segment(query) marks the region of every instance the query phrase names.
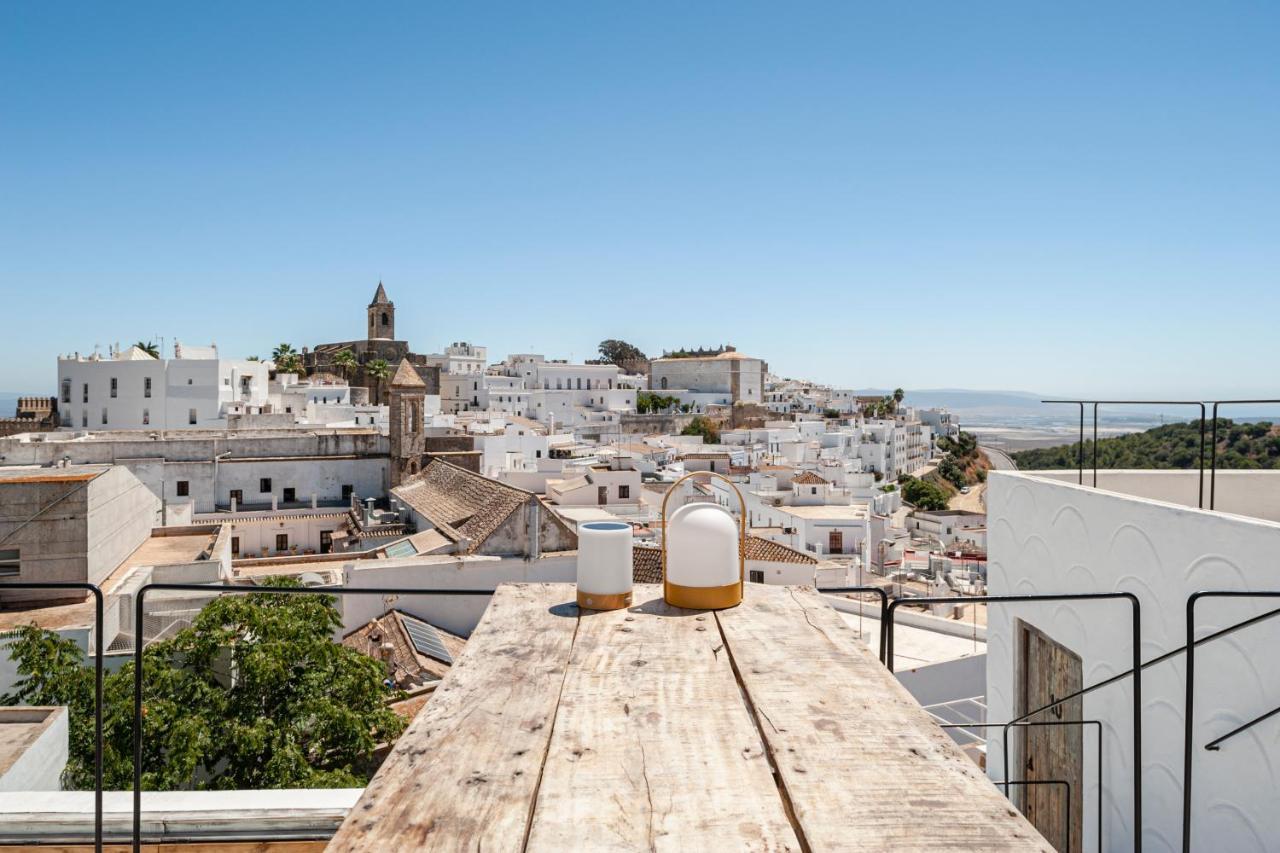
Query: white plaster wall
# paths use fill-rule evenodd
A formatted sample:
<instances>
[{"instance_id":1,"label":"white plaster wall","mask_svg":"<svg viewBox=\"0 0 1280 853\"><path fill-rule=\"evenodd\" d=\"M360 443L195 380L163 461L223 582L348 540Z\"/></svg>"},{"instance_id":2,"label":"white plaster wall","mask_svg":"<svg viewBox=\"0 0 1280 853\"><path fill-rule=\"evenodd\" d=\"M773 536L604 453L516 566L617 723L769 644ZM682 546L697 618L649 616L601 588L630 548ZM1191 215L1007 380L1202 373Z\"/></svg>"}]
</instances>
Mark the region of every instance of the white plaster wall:
<instances>
[{"instance_id":1,"label":"white plaster wall","mask_svg":"<svg viewBox=\"0 0 1280 853\"><path fill-rule=\"evenodd\" d=\"M1142 660L1148 660L1185 644L1185 599L1199 588L1280 589L1280 524L1194 509L1013 472L992 472L988 481L989 549L988 575L991 594L1062 593L1128 591L1142 602ZM1276 791L1280 789L1280 718L1264 723L1212 754L1202 744L1280 704L1280 656L1273 651L1280 638L1280 620L1257 625L1197 649L1197 723L1195 727L1194 850L1274 850L1280 837L1280 809L1276 809ZM1014 618L1023 618L1081 655L1086 686L1129 668L1131 661L1129 606L1124 603L1043 603L989 607L987 691L990 721L1009 720L1014 714ZM1184 660L1181 656L1143 672L1143 720L1144 848L1149 851L1180 850L1181 822ZM1132 846L1132 681L1128 679L1085 696L1084 718L1104 721L1106 773L1103 824L1106 850ZM1213 601L1198 608L1197 633L1202 635L1275 607L1275 602ZM1091 747L1085 749L1084 838L1096 837L1096 770ZM988 745L990 776L1003 773L999 737Z\"/></svg>"},{"instance_id":2,"label":"white plaster wall","mask_svg":"<svg viewBox=\"0 0 1280 853\"><path fill-rule=\"evenodd\" d=\"M33 742L29 744L0 778L0 792L61 791L61 774L69 758L69 716L66 706L59 706L53 713L53 718ZM4 722L41 719L50 712L48 708L34 709L13 708L5 709Z\"/></svg>"}]
</instances>

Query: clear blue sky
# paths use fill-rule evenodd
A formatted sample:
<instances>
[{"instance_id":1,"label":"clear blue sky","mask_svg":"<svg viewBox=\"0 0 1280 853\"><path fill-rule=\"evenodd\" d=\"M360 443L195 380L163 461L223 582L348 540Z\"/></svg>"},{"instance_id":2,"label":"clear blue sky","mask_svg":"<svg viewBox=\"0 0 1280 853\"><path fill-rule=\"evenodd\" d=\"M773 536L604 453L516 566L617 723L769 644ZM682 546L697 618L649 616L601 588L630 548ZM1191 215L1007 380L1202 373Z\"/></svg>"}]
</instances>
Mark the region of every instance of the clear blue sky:
<instances>
[{"instance_id":1,"label":"clear blue sky","mask_svg":"<svg viewBox=\"0 0 1280 853\"><path fill-rule=\"evenodd\" d=\"M16 3L0 8L0 390L54 392L55 354L162 335L245 355L363 335L363 311L380 277L398 306L398 331L423 352L463 339L489 346L491 355L530 350L581 360L605 337L627 338L647 351L730 341L782 372L851 386L1010 388L1060 394L1275 395L1280 299L1280 4L829 3Z\"/></svg>"}]
</instances>

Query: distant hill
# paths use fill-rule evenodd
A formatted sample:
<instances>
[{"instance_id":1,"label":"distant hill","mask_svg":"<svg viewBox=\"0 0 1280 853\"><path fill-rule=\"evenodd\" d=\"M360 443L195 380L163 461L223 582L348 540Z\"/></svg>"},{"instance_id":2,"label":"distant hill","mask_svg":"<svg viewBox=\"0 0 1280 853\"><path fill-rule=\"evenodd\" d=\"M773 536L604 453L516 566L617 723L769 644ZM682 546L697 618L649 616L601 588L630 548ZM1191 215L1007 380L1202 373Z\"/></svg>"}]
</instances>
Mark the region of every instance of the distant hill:
<instances>
[{"instance_id":1,"label":"distant hill","mask_svg":"<svg viewBox=\"0 0 1280 853\"><path fill-rule=\"evenodd\" d=\"M1190 423L1173 423L1136 433L1098 440L1098 464L1100 468L1159 469L1196 469L1200 437L1198 421ZM1218 419L1218 467L1237 469L1280 468L1280 426L1268 421L1238 423L1228 419ZM1078 442L1054 447L1027 450L1011 454L1020 470L1073 469L1077 467ZM1085 465L1092 465L1093 441L1086 439L1084 450ZM1206 445L1204 464L1208 467L1210 449Z\"/></svg>"}]
</instances>

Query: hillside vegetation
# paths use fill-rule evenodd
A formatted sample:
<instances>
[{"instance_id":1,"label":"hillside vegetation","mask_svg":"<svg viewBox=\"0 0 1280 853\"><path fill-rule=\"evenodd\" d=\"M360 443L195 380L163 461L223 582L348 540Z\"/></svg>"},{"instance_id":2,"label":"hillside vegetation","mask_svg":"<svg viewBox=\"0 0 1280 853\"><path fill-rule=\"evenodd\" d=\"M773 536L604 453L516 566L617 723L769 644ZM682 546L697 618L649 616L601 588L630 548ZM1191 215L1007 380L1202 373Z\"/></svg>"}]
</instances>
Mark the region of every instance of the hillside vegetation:
<instances>
[{"instance_id":1,"label":"hillside vegetation","mask_svg":"<svg viewBox=\"0 0 1280 853\"><path fill-rule=\"evenodd\" d=\"M1137 469L1196 469L1200 438L1199 421L1165 425L1142 432L1098 440L1098 467L1106 469L1118 468ZM1228 419L1219 419L1217 467L1232 469L1280 468L1280 427L1269 422L1236 423ZM1054 447L1028 450L1011 454L1019 468L1025 470L1077 468L1079 442ZM1084 443L1084 465L1092 467L1093 441L1087 439ZM1209 466L1210 452L1208 438L1212 425L1206 424L1205 468Z\"/></svg>"}]
</instances>

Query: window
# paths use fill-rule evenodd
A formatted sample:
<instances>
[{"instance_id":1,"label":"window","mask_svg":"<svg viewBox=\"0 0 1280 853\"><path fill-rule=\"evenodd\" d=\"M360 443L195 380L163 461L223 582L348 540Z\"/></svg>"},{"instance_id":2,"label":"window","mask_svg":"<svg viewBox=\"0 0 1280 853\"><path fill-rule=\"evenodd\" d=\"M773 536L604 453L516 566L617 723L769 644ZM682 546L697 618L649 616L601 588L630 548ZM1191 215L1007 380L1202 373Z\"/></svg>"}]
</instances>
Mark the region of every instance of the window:
<instances>
[{"instance_id":1,"label":"window","mask_svg":"<svg viewBox=\"0 0 1280 853\"><path fill-rule=\"evenodd\" d=\"M71 383L70 379L64 379L61 384L60 402L69 404L71 401Z\"/></svg>"},{"instance_id":2,"label":"window","mask_svg":"<svg viewBox=\"0 0 1280 853\"><path fill-rule=\"evenodd\" d=\"M628 499L630 496L630 492L629 485L620 485L618 488L618 494L620 499Z\"/></svg>"},{"instance_id":3,"label":"window","mask_svg":"<svg viewBox=\"0 0 1280 853\"><path fill-rule=\"evenodd\" d=\"M189 481L182 480L184 481L177 481L176 486L176 494L180 497L185 497L189 496Z\"/></svg>"},{"instance_id":4,"label":"window","mask_svg":"<svg viewBox=\"0 0 1280 853\"><path fill-rule=\"evenodd\" d=\"M751 570L749 573L749 581L753 583L764 583L764 572L761 570Z\"/></svg>"},{"instance_id":5,"label":"window","mask_svg":"<svg viewBox=\"0 0 1280 853\"><path fill-rule=\"evenodd\" d=\"M81 422L83 428L87 428L88 417L87 408L86 410L82 410L82 415Z\"/></svg>"},{"instance_id":6,"label":"window","mask_svg":"<svg viewBox=\"0 0 1280 853\"><path fill-rule=\"evenodd\" d=\"M144 377L144 398L150 398L152 395L152 377Z\"/></svg>"},{"instance_id":7,"label":"window","mask_svg":"<svg viewBox=\"0 0 1280 853\"><path fill-rule=\"evenodd\" d=\"M352 485L348 484L344 484L341 488L341 496L344 501L348 500L352 497L354 490Z\"/></svg>"},{"instance_id":8,"label":"window","mask_svg":"<svg viewBox=\"0 0 1280 853\"><path fill-rule=\"evenodd\" d=\"M108 424L108 411L107 407L103 407L101 413L101 423L104 425Z\"/></svg>"},{"instance_id":9,"label":"window","mask_svg":"<svg viewBox=\"0 0 1280 853\"><path fill-rule=\"evenodd\" d=\"M238 556L240 553L240 538L234 535L231 539L231 552L233 556Z\"/></svg>"},{"instance_id":10,"label":"window","mask_svg":"<svg viewBox=\"0 0 1280 853\"><path fill-rule=\"evenodd\" d=\"M110 377L110 398L117 398L118 394L118 379L115 377Z\"/></svg>"},{"instance_id":11,"label":"window","mask_svg":"<svg viewBox=\"0 0 1280 853\"><path fill-rule=\"evenodd\" d=\"M577 390L582 390L582 382L581 377L577 377L576 380L576 384Z\"/></svg>"},{"instance_id":12,"label":"window","mask_svg":"<svg viewBox=\"0 0 1280 853\"><path fill-rule=\"evenodd\" d=\"M260 493L266 494L272 492L272 482L271 478L260 478Z\"/></svg>"},{"instance_id":13,"label":"window","mask_svg":"<svg viewBox=\"0 0 1280 853\"><path fill-rule=\"evenodd\" d=\"M661 389L666 390L668 387L668 380L665 376L660 379L660 385Z\"/></svg>"},{"instance_id":14,"label":"window","mask_svg":"<svg viewBox=\"0 0 1280 853\"><path fill-rule=\"evenodd\" d=\"M149 409L144 408L142 411L142 425L149 425L150 422L149 417Z\"/></svg>"},{"instance_id":15,"label":"window","mask_svg":"<svg viewBox=\"0 0 1280 853\"><path fill-rule=\"evenodd\" d=\"M276 551L286 551L289 547L288 538L287 534L282 533L276 535Z\"/></svg>"},{"instance_id":16,"label":"window","mask_svg":"<svg viewBox=\"0 0 1280 853\"><path fill-rule=\"evenodd\" d=\"M535 451L535 457L538 458L542 458L542 451L543 450L539 449Z\"/></svg>"},{"instance_id":17,"label":"window","mask_svg":"<svg viewBox=\"0 0 1280 853\"><path fill-rule=\"evenodd\" d=\"M18 549L9 549L7 550L0 550L0 577L13 577L20 575L20 553Z\"/></svg>"},{"instance_id":18,"label":"window","mask_svg":"<svg viewBox=\"0 0 1280 853\"><path fill-rule=\"evenodd\" d=\"M197 425L197 409L191 407L188 414L188 421L189 425Z\"/></svg>"},{"instance_id":19,"label":"window","mask_svg":"<svg viewBox=\"0 0 1280 853\"><path fill-rule=\"evenodd\" d=\"M82 403L89 403L89 388L88 383L84 383L82 387Z\"/></svg>"},{"instance_id":20,"label":"window","mask_svg":"<svg viewBox=\"0 0 1280 853\"><path fill-rule=\"evenodd\" d=\"M293 487L287 487L283 489L283 494L282 499L286 502L292 502L296 501L296 489Z\"/></svg>"},{"instance_id":21,"label":"window","mask_svg":"<svg viewBox=\"0 0 1280 853\"><path fill-rule=\"evenodd\" d=\"M235 503L238 507L243 504L243 491L238 489L234 490L231 490L229 495L230 501Z\"/></svg>"}]
</instances>

